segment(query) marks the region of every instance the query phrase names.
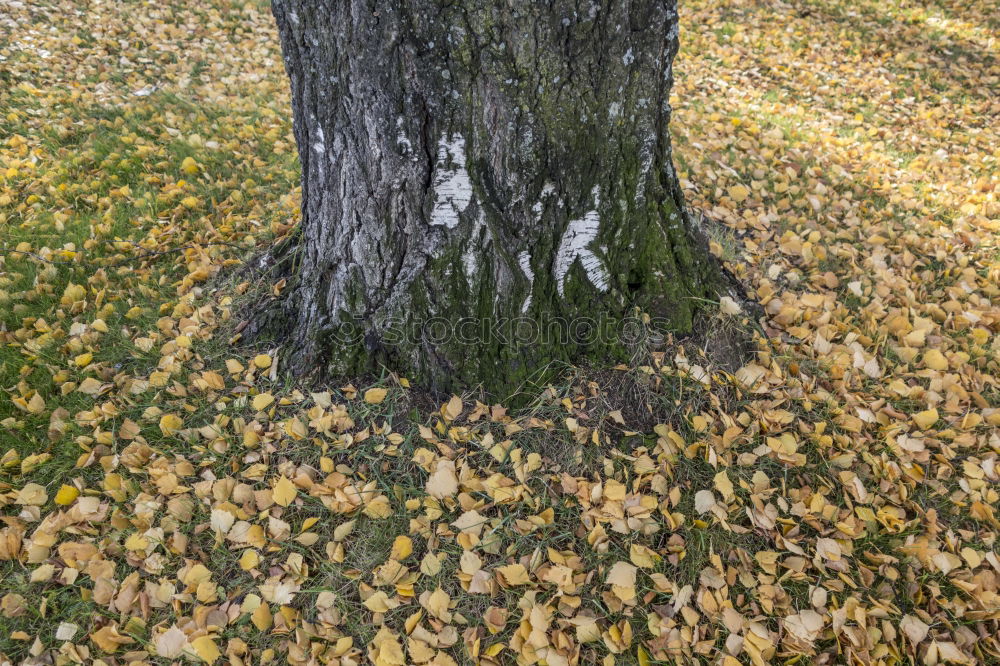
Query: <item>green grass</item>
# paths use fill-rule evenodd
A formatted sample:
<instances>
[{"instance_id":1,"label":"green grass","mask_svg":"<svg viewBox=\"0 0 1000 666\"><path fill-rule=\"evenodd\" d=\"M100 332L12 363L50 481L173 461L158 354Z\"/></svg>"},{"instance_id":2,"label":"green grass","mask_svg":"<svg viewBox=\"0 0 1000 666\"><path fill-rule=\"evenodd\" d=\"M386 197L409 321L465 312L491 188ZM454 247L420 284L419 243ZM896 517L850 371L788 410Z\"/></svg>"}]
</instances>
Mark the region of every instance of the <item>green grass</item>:
<instances>
[{"instance_id":1,"label":"green grass","mask_svg":"<svg viewBox=\"0 0 1000 666\"><path fill-rule=\"evenodd\" d=\"M61 385L93 377L108 381L128 375L146 376L156 367L163 338L145 353L132 343L136 333L157 330L157 320L177 303L177 287L188 270L176 249L192 242L229 241L218 229L242 230L252 219L280 219L283 209L262 210L259 199L276 200L294 188L298 166L287 139L287 121L270 111L271 99L239 110L191 101L178 94L159 92L130 108L77 105L68 94L51 106L40 106L39 98L14 85L0 97L0 134L8 143L12 137L28 137L37 162L0 181L0 386L11 397L38 392L47 405L39 416L18 409L7 396L0 398L0 456L5 454L0 486L20 486L27 480L44 485L50 498L62 484L79 478L83 487L99 488L106 471L86 454L107 455L108 447L93 439L93 427L79 427L74 420L95 406L94 400L77 392L61 393ZM79 640L107 610L79 597L79 587L27 582L26 574L9 562L0 562L4 593L20 594L29 600L24 613L5 621L5 647L10 658L26 658L32 641L6 641L9 632L22 631L51 645L59 622L77 623ZM104 431L117 429L127 416L142 425L141 435L159 447L185 446L181 440L164 441L155 424L140 419L144 409L161 404L154 389L133 397L130 408L100 425ZM235 563L239 555L202 538L201 544L218 572L251 580ZM69 284L83 285L87 291L84 310L75 312L59 301ZM205 134L201 145L194 145L189 137L171 135L163 129L172 117ZM99 318L107 324L107 333L70 336L72 322L90 323ZM67 411L65 433L49 438L49 414L57 408ZM219 245L208 249L214 254L241 259L246 250ZM195 176L181 173L180 164L189 156L197 160L202 170ZM200 352L241 357L222 341ZM209 419L216 407L195 399L193 413ZM84 369L73 365L73 358L88 350L94 358ZM269 234L264 225L249 243L268 243ZM164 185L186 183L177 195L164 196ZM185 196L197 197L199 204L190 210L177 202ZM19 343L41 337L40 344L30 353ZM42 112L62 119L48 124L37 119ZM213 150L202 143L215 137L221 145ZM46 337L37 333L42 321L51 331ZM14 251L22 242L30 247L27 254ZM171 378L186 384L187 372ZM63 256L58 251L69 246L74 251ZM148 250L166 253L142 257Z\"/></svg>"}]
</instances>

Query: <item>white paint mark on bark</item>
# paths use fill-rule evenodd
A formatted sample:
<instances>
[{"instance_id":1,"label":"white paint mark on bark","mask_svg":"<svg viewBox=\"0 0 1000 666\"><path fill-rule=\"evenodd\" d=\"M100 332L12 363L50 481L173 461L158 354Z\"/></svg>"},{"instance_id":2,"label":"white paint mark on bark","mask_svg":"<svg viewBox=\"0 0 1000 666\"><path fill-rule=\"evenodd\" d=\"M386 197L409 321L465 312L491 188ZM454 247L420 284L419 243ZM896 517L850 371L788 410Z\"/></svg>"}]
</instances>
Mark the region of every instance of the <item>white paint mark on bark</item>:
<instances>
[{"instance_id":1,"label":"white paint mark on bark","mask_svg":"<svg viewBox=\"0 0 1000 666\"><path fill-rule=\"evenodd\" d=\"M472 185L466 168L465 141L461 135L456 134L451 142L443 138L439 141L437 158L438 164L434 185L435 202L431 217L430 224L454 228L459 222L459 214L465 210L472 198ZM451 166L446 166L450 158Z\"/></svg>"},{"instance_id":2,"label":"white paint mark on bark","mask_svg":"<svg viewBox=\"0 0 1000 666\"><path fill-rule=\"evenodd\" d=\"M632 49L630 46L627 50L622 59L623 64L627 66L631 65L631 63L635 60Z\"/></svg>"},{"instance_id":3,"label":"white paint mark on bark","mask_svg":"<svg viewBox=\"0 0 1000 666\"><path fill-rule=\"evenodd\" d=\"M566 276L571 266L579 258L589 280L599 291L607 291L609 282L609 275L602 262L589 247L595 240L599 231L600 219L596 209L599 205L599 191L596 186L593 191L595 202L595 209L587 212L582 218L570 221L560 243L555 260L554 271L559 294L564 296L564 285Z\"/></svg>"},{"instance_id":4,"label":"white paint mark on bark","mask_svg":"<svg viewBox=\"0 0 1000 666\"><path fill-rule=\"evenodd\" d=\"M533 288L534 274L530 264L530 252L524 251L518 254L518 262L522 271L529 281L529 292L522 306L522 313L526 313L530 306L532 298Z\"/></svg>"}]
</instances>

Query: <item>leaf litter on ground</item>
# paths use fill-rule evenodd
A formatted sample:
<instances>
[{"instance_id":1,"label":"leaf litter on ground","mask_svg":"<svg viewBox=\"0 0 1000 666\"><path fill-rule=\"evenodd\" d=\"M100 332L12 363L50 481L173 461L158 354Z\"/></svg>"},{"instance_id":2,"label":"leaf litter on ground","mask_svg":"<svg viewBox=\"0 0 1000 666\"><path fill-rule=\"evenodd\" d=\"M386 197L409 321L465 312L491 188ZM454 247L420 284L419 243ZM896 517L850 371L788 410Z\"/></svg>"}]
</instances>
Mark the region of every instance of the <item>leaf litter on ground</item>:
<instances>
[{"instance_id":1,"label":"leaf litter on ground","mask_svg":"<svg viewBox=\"0 0 1000 666\"><path fill-rule=\"evenodd\" d=\"M403 379L325 389L284 383L280 351L229 347L241 303L258 289L225 270L294 229L298 214L297 171L286 84L270 15L259 2L85 6L55 0L44 4L9 3L0 17L0 243L0 605L2 657L17 663L139 663L158 660L359 664L808 663L990 663L999 659L998 522L1000 272L997 129L1000 101L996 2L683 2L683 48L676 64L673 129L685 197L703 215L712 250L742 279L767 313L754 359L732 374L697 353L660 354L619 373L637 377L661 419L647 424L648 405L609 405L608 391L584 375L547 389L528 409L512 410L456 395L433 411L414 409L414 392ZM724 299L718 316L726 322L746 318L738 303Z\"/></svg>"}]
</instances>

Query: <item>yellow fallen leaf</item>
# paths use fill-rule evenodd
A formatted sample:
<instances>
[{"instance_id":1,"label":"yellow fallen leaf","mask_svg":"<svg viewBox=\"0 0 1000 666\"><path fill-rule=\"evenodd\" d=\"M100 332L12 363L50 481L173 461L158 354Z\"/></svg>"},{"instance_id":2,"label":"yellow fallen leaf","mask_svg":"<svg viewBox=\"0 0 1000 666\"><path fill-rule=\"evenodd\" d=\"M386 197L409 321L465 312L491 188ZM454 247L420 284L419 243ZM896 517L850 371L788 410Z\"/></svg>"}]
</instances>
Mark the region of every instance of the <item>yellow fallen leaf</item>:
<instances>
[{"instance_id":1,"label":"yellow fallen leaf","mask_svg":"<svg viewBox=\"0 0 1000 666\"><path fill-rule=\"evenodd\" d=\"M254 357L253 363L257 368L261 369L265 369L271 367L272 360L270 356L266 354L259 354Z\"/></svg>"},{"instance_id":2,"label":"yellow fallen leaf","mask_svg":"<svg viewBox=\"0 0 1000 666\"><path fill-rule=\"evenodd\" d=\"M221 657L221 653L213 640L208 636L201 636L191 641L191 645L199 658L208 663L212 663Z\"/></svg>"},{"instance_id":3,"label":"yellow fallen leaf","mask_svg":"<svg viewBox=\"0 0 1000 666\"><path fill-rule=\"evenodd\" d=\"M197 587L198 585L211 579L211 571L201 563L197 563L190 567L181 580L187 585L193 587Z\"/></svg>"},{"instance_id":4,"label":"yellow fallen leaf","mask_svg":"<svg viewBox=\"0 0 1000 666\"><path fill-rule=\"evenodd\" d=\"M274 486L272 493L272 497L275 503L281 506L286 507L290 505L297 495L297 490L293 483L284 476L281 476Z\"/></svg>"},{"instance_id":5,"label":"yellow fallen leaf","mask_svg":"<svg viewBox=\"0 0 1000 666\"><path fill-rule=\"evenodd\" d=\"M635 586L636 578L637 568L629 563L619 561L614 564L609 571L606 580L606 584L611 585L625 587Z\"/></svg>"},{"instance_id":6,"label":"yellow fallen leaf","mask_svg":"<svg viewBox=\"0 0 1000 666\"><path fill-rule=\"evenodd\" d=\"M531 580L525 567L519 563L498 567L496 570L503 580L508 585L523 585L530 584Z\"/></svg>"},{"instance_id":7,"label":"yellow fallen leaf","mask_svg":"<svg viewBox=\"0 0 1000 666\"><path fill-rule=\"evenodd\" d=\"M169 413L162 416L159 421L159 427L163 435L168 437L173 435L182 427L183 423L182 419L179 416Z\"/></svg>"},{"instance_id":8,"label":"yellow fallen leaf","mask_svg":"<svg viewBox=\"0 0 1000 666\"><path fill-rule=\"evenodd\" d=\"M422 559L420 567L421 573L428 576L434 576L441 572L442 566L440 558L434 553L428 552Z\"/></svg>"},{"instance_id":9,"label":"yellow fallen leaf","mask_svg":"<svg viewBox=\"0 0 1000 666\"><path fill-rule=\"evenodd\" d=\"M333 650L335 656L342 656L353 647L353 638L349 636L345 636L338 639Z\"/></svg>"},{"instance_id":10,"label":"yellow fallen leaf","mask_svg":"<svg viewBox=\"0 0 1000 666\"><path fill-rule=\"evenodd\" d=\"M639 567L650 569L655 567L662 558L659 554L647 547L639 544L631 544L630 549L630 559L633 564Z\"/></svg>"},{"instance_id":11,"label":"yellow fallen leaf","mask_svg":"<svg viewBox=\"0 0 1000 666\"><path fill-rule=\"evenodd\" d=\"M608 479L604 485L604 499L611 501L623 501L627 495L627 487L623 484L613 479Z\"/></svg>"},{"instance_id":12,"label":"yellow fallen leaf","mask_svg":"<svg viewBox=\"0 0 1000 666\"><path fill-rule=\"evenodd\" d=\"M39 393L35 392L31 398L27 403L27 411L32 414L41 414L45 409L46 403Z\"/></svg>"},{"instance_id":13,"label":"yellow fallen leaf","mask_svg":"<svg viewBox=\"0 0 1000 666\"><path fill-rule=\"evenodd\" d=\"M196 175L200 169L198 164L192 157L188 156L182 160L181 167L181 171L188 175Z\"/></svg>"},{"instance_id":14,"label":"yellow fallen leaf","mask_svg":"<svg viewBox=\"0 0 1000 666\"><path fill-rule=\"evenodd\" d=\"M141 533L133 533L125 540L124 547L130 551L144 551L149 545L149 539Z\"/></svg>"},{"instance_id":15,"label":"yellow fallen leaf","mask_svg":"<svg viewBox=\"0 0 1000 666\"><path fill-rule=\"evenodd\" d=\"M333 538L335 542L343 541L354 529L356 522L354 519L338 526L334 529Z\"/></svg>"},{"instance_id":16,"label":"yellow fallen leaf","mask_svg":"<svg viewBox=\"0 0 1000 666\"><path fill-rule=\"evenodd\" d=\"M298 440L305 438L308 432L304 423L299 418L291 418L284 422L283 427L284 433L293 439Z\"/></svg>"},{"instance_id":17,"label":"yellow fallen leaf","mask_svg":"<svg viewBox=\"0 0 1000 666\"><path fill-rule=\"evenodd\" d=\"M393 514L391 504L385 495L378 495L366 504L363 510L364 514L372 518L381 519L389 518Z\"/></svg>"},{"instance_id":18,"label":"yellow fallen leaf","mask_svg":"<svg viewBox=\"0 0 1000 666\"><path fill-rule=\"evenodd\" d=\"M453 395L447 404L442 407L441 413L448 421L452 421L458 418L463 409L463 404L461 399L457 396Z\"/></svg>"},{"instance_id":19,"label":"yellow fallen leaf","mask_svg":"<svg viewBox=\"0 0 1000 666\"><path fill-rule=\"evenodd\" d=\"M260 411L266 408L274 402L274 398L271 393L261 393L255 396L252 401L252 405L255 410Z\"/></svg>"},{"instance_id":20,"label":"yellow fallen leaf","mask_svg":"<svg viewBox=\"0 0 1000 666\"><path fill-rule=\"evenodd\" d=\"M722 495L724 501L729 501L735 497L734 492L734 487L725 470L722 470L714 476L714 484L716 488Z\"/></svg>"},{"instance_id":21,"label":"yellow fallen leaf","mask_svg":"<svg viewBox=\"0 0 1000 666\"><path fill-rule=\"evenodd\" d=\"M76 389L79 392L95 397L105 386L98 380L92 377L86 377L79 385Z\"/></svg>"},{"instance_id":22,"label":"yellow fallen leaf","mask_svg":"<svg viewBox=\"0 0 1000 666\"><path fill-rule=\"evenodd\" d=\"M17 494L16 503L28 506L43 506L47 500L47 495L44 487L36 483L31 482L26 484Z\"/></svg>"},{"instance_id":23,"label":"yellow fallen leaf","mask_svg":"<svg viewBox=\"0 0 1000 666\"><path fill-rule=\"evenodd\" d=\"M401 561L409 557L413 550L412 540L408 536L402 535L396 537L393 543L390 555L390 559Z\"/></svg>"},{"instance_id":24,"label":"yellow fallen leaf","mask_svg":"<svg viewBox=\"0 0 1000 666\"><path fill-rule=\"evenodd\" d=\"M443 622L447 623L451 621L452 614L448 609L450 602L450 596L439 587L432 593L421 599L422 604L427 610L432 615Z\"/></svg>"},{"instance_id":25,"label":"yellow fallen leaf","mask_svg":"<svg viewBox=\"0 0 1000 666\"><path fill-rule=\"evenodd\" d=\"M103 627L95 632L90 637L92 642L105 652L112 653L116 651L122 645L133 643L133 639L120 633L116 624L112 623Z\"/></svg>"},{"instance_id":26,"label":"yellow fallen leaf","mask_svg":"<svg viewBox=\"0 0 1000 666\"><path fill-rule=\"evenodd\" d=\"M260 631L265 631L271 628L273 621L273 617L270 611L268 604L262 602L253 612L251 615L251 620L255 627Z\"/></svg>"},{"instance_id":27,"label":"yellow fallen leaf","mask_svg":"<svg viewBox=\"0 0 1000 666\"><path fill-rule=\"evenodd\" d=\"M74 359L74 362L77 366L82 368L90 364L93 359L93 354L88 352L77 355Z\"/></svg>"},{"instance_id":28,"label":"yellow fallen leaf","mask_svg":"<svg viewBox=\"0 0 1000 666\"><path fill-rule=\"evenodd\" d=\"M55 572L55 567L51 564L45 564L35 569L32 572L29 579L31 583L45 582L50 581Z\"/></svg>"},{"instance_id":29,"label":"yellow fallen leaf","mask_svg":"<svg viewBox=\"0 0 1000 666\"><path fill-rule=\"evenodd\" d=\"M54 499L55 503L59 505L68 505L73 503L79 495L79 490L73 486L64 484L59 489Z\"/></svg>"},{"instance_id":30,"label":"yellow fallen leaf","mask_svg":"<svg viewBox=\"0 0 1000 666\"><path fill-rule=\"evenodd\" d=\"M742 203L749 195L749 191L745 186L738 184L728 188L728 193L735 203Z\"/></svg>"},{"instance_id":31,"label":"yellow fallen leaf","mask_svg":"<svg viewBox=\"0 0 1000 666\"><path fill-rule=\"evenodd\" d=\"M363 605L373 612L384 613L399 606L399 601L394 598L390 598L384 591L378 590L364 601Z\"/></svg>"},{"instance_id":32,"label":"yellow fallen leaf","mask_svg":"<svg viewBox=\"0 0 1000 666\"><path fill-rule=\"evenodd\" d=\"M259 564L260 558L256 550L249 549L244 551L240 559L240 566L244 571L248 571L254 568Z\"/></svg>"},{"instance_id":33,"label":"yellow fallen leaf","mask_svg":"<svg viewBox=\"0 0 1000 666\"><path fill-rule=\"evenodd\" d=\"M406 661L402 646L397 639L397 636L387 627L383 626L376 635L372 642L373 651L370 655L370 660L378 666L402 666Z\"/></svg>"},{"instance_id":34,"label":"yellow fallen leaf","mask_svg":"<svg viewBox=\"0 0 1000 666\"><path fill-rule=\"evenodd\" d=\"M387 395L387 389L383 388L371 388L366 391L364 395L364 402L371 404L379 404L384 401L384 400Z\"/></svg>"},{"instance_id":35,"label":"yellow fallen leaf","mask_svg":"<svg viewBox=\"0 0 1000 666\"><path fill-rule=\"evenodd\" d=\"M948 361L940 351L936 349L930 349L923 356L923 364L927 367L934 370L941 371L947 370L949 366Z\"/></svg>"},{"instance_id":36,"label":"yellow fallen leaf","mask_svg":"<svg viewBox=\"0 0 1000 666\"><path fill-rule=\"evenodd\" d=\"M920 429L927 430L937 422L939 415L936 408L932 408L912 415L912 419Z\"/></svg>"}]
</instances>

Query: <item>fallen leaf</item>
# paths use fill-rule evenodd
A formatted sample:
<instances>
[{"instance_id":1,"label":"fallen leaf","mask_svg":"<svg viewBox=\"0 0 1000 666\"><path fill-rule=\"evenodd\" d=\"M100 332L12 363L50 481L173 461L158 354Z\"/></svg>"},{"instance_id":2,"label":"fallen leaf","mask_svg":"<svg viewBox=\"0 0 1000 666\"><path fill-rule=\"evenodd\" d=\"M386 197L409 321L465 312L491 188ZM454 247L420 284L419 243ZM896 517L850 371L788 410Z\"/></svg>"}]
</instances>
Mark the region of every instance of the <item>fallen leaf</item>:
<instances>
[{"instance_id":1,"label":"fallen leaf","mask_svg":"<svg viewBox=\"0 0 1000 666\"><path fill-rule=\"evenodd\" d=\"M208 636L201 636L190 641L190 645L201 660L207 663L213 663L222 656L218 648L213 639Z\"/></svg>"},{"instance_id":2,"label":"fallen leaf","mask_svg":"<svg viewBox=\"0 0 1000 666\"><path fill-rule=\"evenodd\" d=\"M371 388L366 390L363 398L366 403L373 404L379 404L383 402L387 395L387 389L383 388Z\"/></svg>"},{"instance_id":3,"label":"fallen leaf","mask_svg":"<svg viewBox=\"0 0 1000 666\"><path fill-rule=\"evenodd\" d=\"M188 644L186 635L175 624L165 631L155 636L153 643L156 655L168 659L173 659L181 657Z\"/></svg>"},{"instance_id":4,"label":"fallen leaf","mask_svg":"<svg viewBox=\"0 0 1000 666\"><path fill-rule=\"evenodd\" d=\"M932 408L912 415L913 420L921 430L928 430L936 423L939 418L938 409Z\"/></svg>"},{"instance_id":5,"label":"fallen leaf","mask_svg":"<svg viewBox=\"0 0 1000 666\"><path fill-rule=\"evenodd\" d=\"M458 489L458 479L456 474L454 462L449 460L440 459L437 464L435 472L429 478L425 487L426 492L433 497L440 499L454 495Z\"/></svg>"},{"instance_id":6,"label":"fallen leaf","mask_svg":"<svg viewBox=\"0 0 1000 666\"><path fill-rule=\"evenodd\" d=\"M272 498L275 503L286 508L293 502L297 495L297 490L294 484L284 476L281 476L274 485L272 492Z\"/></svg>"},{"instance_id":7,"label":"fallen leaf","mask_svg":"<svg viewBox=\"0 0 1000 666\"><path fill-rule=\"evenodd\" d=\"M169 437L177 433L181 429L183 422L181 418L177 415L168 413L162 416L159 421L159 428L164 436Z\"/></svg>"},{"instance_id":8,"label":"fallen leaf","mask_svg":"<svg viewBox=\"0 0 1000 666\"><path fill-rule=\"evenodd\" d=\"M261 393L253 397L252 404L253 409L260 411L265 409L274 402L274 397L269 393Z\"/></svg>"}]
</instances>

